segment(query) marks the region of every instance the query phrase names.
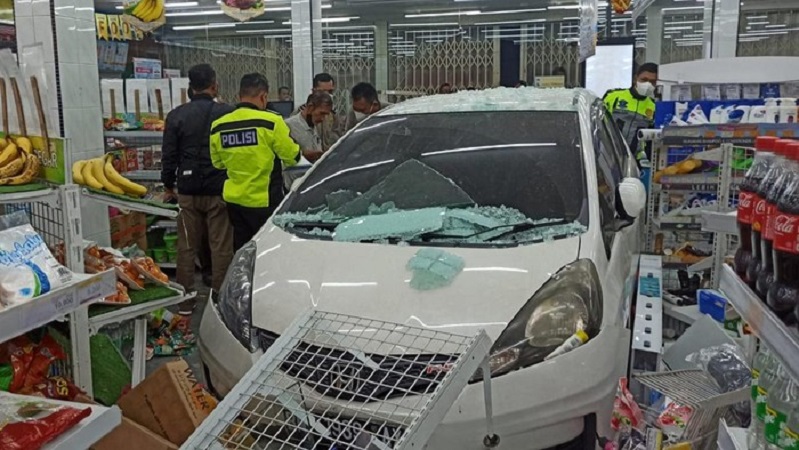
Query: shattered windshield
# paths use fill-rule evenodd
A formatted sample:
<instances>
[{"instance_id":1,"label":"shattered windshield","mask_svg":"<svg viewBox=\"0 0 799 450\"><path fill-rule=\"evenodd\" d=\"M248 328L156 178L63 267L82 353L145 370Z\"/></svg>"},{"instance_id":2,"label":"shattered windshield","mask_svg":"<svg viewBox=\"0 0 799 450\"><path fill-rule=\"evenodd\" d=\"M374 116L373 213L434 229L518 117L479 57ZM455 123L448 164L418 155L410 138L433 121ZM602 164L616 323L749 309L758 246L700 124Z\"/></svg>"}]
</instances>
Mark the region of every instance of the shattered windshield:
<instances>
[{"instance_id":1,"label":"shattered windshield","mask_svg":"<svg viewBox=\"0 0 799 450\"><path fill-rule=\"evenodd\" d=\"M342 141L306 178L273 218L274 224L303 237L353 242L418 243L448 246L516 245L583 234L589 221L585 177L580 147L578 116L576 112L540 112L496 111L375 117L366 122Z\"/></svg>"}]
</instances>

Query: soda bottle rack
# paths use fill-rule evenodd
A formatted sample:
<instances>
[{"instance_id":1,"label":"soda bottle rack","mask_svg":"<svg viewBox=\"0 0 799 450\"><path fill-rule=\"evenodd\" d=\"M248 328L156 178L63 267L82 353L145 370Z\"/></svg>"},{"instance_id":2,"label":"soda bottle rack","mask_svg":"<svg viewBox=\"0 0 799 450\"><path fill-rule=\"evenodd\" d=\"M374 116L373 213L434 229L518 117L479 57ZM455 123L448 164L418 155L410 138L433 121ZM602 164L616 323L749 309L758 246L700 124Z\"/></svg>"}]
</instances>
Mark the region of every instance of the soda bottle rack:
<instances>
[{"instance_id":1,"label":"soda bottle rack","mask_svg":"<svg viewBox=\"0 0 799 450\"><path fill-rule=\"evenodd\" d=\"M785 325L751 289L738 277L730 266L724 265L721 271L720 282L720 288L744 321L749 324L755 334L772 352L782 362L783 366L795 380L799 378L799 332Z\"/></svg>"}]
</instances>

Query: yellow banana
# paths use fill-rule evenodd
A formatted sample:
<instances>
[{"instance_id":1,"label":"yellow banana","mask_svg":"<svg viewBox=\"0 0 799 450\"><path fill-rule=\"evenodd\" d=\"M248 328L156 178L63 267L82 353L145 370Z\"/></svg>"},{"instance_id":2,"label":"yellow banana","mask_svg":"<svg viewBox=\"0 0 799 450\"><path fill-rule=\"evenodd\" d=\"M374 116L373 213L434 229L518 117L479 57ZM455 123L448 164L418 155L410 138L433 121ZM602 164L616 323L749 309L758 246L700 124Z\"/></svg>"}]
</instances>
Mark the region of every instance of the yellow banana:
<instances>
[{"instance_id":1,"label":"yellow banana","mask_svg":"<svg viewBox=\"0 0 799 450\"><path fill-rule=\"evenodd\" d=\"M8 139L4 138L0 138L0 148L5 148L9 145L10 141Z\"/></svg>"},{"instance_id":2,"label":"yellow banana","mask_svg":"<svg viewBox=\"0 0 799 450\"><path fill-rule=\"evenodd\" d=\"M126 193L132 196L140 197L145 195L147 192L147 188L131 181L125 178L114 168L112 162L114 157L110 156L106 159L104 166L105 175L109 181L122 189Z\"/></svg>"},{"instance_id":3,"label":"yellow banana","mask_svg":"<svg viewBox=\"0 0 799 450\"><path fill-rule=\"evenodd\" d=\"M80 185L85 185L86 183L82 173L82 169L86 162L87 161L76 161L72 167L72 175L74 183Z\"/></svg>"},{"instance_id":4,"label":"yellow banana","mask_svg":"<svg viewBox=\"0 0 799 450\"><path fill-rule=\"evenodd\" d=\"M144 9L145 4L146 6L147 0L140 0L140 1L136 3L135 7L131 10L131 14L138 17Z\"/></svg>"},{"instance_id":5,"label":"yellow banana","mask_svg":"<svg viewBox=\"0 0 799 450\"><path fill-rule=\"evenodd\" d=\"M143 8L137 16L140 19L145 22L150 22L150 17L154 10L155 6L152 0L141 0L145 4Z\"/></svg>"},{"instance_id":6,"label":"yellow banana","mask_svg":"<svg viewBox=\"0 0 799 450\"><path fill-rule=\"evenodd\" d=\"M0 167L2 167L9 163L18 157L19 153L16 145L11 143L0 152Z\"/></svg>"},{"instance_id":7,"label":"yellow banana","mask_svg":"<svg viewBox=\"0 0 799 450\"><path fill-rule=\"evenodd\" d=\"M124 194L125 192L120 188L114 184L109 181L105 175L103 159L101 158L98 158L88 161L91 166L91 170L92 174L96 180L100 182L105 190L112 193L117 194Z\"/></svg>"},{"instance_id":8,"label":"yellow banana","mask_svg":"<svg viewBox=\"0 0 799 450\"><path fill-rule=\"evenodd\" d=\"M24 167L26 162L26 153L21 152L18 157L12 160L11 162L0 168L0 179L12 177L20 174Z\"/></svg>"},{"instance_id":9,"label":"yellow banana","mask_svg":"<svg viewBox=\"0 0 799 450\"><path fill-rule=\"evenodd\" d=\"M0 180L0 184L13 185L19 185L29 183L35 179L38 176L40 168L40 163L39 159L36 155L30 154L32 155L26 155L26 159L23 171L18 175L13 177Z\"/></svg>"},{"instance_id":10,"label":"yellow banana","mask_svg":"<svg viewBox=\"0 0 799 450\"><path fill-rule=\"evenodd\" d=\"M97 180L93 174L91 161L83 161L83 164L81 168L81 174L83 179L86 186L96 189L103 189L103 184L98 180Z\"/></svg>"},{"instance_id":11,"label":"yellow banana","mask_svg":"<svg viewBox=\"0 0 799 450\"><path fill-rule=\"evenodd\" d=\"M164 13L164 7L165 9L164 0L152 0L155 4L154 12L152 17L152 21L154 21L160 19Z\"/></svg>"},{"instance_id":12,"label":"yellow banana","mask_svg":"<svg viewBox=\"0 0 799 450\"><path fill-rule=\"evenodd\" d=\"M17 139L16 137L16 142L17 146L27 153L28 155L32 154L33 148L31 141L26 137L18 137Z\"/></svg>"}]
</instances>

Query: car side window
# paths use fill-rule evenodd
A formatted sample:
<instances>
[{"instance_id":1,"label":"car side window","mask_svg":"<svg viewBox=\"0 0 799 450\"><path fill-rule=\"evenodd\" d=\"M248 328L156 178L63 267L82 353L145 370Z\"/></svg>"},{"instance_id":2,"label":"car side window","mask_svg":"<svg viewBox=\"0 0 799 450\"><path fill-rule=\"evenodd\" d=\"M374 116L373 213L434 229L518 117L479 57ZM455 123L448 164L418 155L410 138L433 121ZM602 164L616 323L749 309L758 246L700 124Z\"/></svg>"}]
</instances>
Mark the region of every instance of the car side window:
<instances>
[{"instance_id":1,"label":"car side window","mask_svg":"<svg viewBox=\"0 0 799 450\"><path fill-rule=\"evenodd\" d=\"M597 147L596 156L596 166L598 185L598 192L600 215L600 221L606 254L610 259L612 246L616 233L616 195L617 187L622 179L621 157L617 151L612 139L603 119L604 115L598 115L595 125L595 143Z\"/></svg>"},{"instance_id":2,"label":"car side window","mask_svg":"<svg viewBox=\"0 0 799 450\"><path fill-rule=\"evenodd\" d=\"M614 148L618 154L620 167L622 171L622 177L632 176L632 174L628 172L628 168L631 167L629 163L633 156L630 149L625 145L624 140L617 126L615 126L609 113L605 111L603 121L606 129L613 143Z\"/></svg>"}]
</instances>

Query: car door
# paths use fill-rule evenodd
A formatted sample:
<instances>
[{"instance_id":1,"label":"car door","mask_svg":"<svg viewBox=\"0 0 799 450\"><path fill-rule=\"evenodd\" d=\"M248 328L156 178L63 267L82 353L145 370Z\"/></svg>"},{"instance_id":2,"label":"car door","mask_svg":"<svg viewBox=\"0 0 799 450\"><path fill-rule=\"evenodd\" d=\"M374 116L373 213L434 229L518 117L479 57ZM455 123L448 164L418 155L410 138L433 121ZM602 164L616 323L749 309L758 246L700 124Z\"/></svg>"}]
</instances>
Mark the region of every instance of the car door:
<instances>
[{"instance_id":1,"label":"car door","mask_svg":"<svg viewBox=\"0 0 799 450\"><path fill-rule=\"evenodd\" d=\"M627 147L618 143L623 141L614 139L612 123L606 120L606 112L599 103L594 110L594 139L599 196L600 222L607 266L604 271L605 287L605 299L618 302L617 320L624 324L628 322L637 267L638 227L638 219L632 226L622 226L617 194L617 189L623 178L637 175L637 170L631 162L631 156Z\"/></svg>"}]
</instances>

